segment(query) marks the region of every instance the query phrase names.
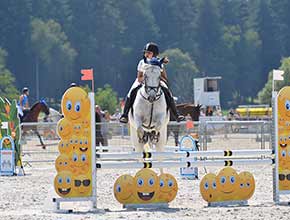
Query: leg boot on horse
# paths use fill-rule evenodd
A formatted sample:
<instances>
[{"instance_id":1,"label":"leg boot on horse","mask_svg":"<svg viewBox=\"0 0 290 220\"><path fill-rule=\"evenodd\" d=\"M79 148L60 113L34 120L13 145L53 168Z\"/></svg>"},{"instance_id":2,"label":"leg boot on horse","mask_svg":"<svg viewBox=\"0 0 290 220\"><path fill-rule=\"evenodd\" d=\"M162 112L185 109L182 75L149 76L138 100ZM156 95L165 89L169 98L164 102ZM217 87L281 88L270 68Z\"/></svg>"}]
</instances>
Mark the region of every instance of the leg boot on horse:
<instances>
[{"instance_id":1,"label":"leg boot on horse","mask_svg":"<svg viewBox=\"0 0 290 220\"><path fill-rule=\"evenodd\" d=\"M139 85L130 92L129 96L127 96L125 103L125 104L124 108L123 113L119 120L122 123L128 123L128 114L133 105L134 102L137 95L138 90L141 88L141 85Z\"/></svg>"}]
</instances>

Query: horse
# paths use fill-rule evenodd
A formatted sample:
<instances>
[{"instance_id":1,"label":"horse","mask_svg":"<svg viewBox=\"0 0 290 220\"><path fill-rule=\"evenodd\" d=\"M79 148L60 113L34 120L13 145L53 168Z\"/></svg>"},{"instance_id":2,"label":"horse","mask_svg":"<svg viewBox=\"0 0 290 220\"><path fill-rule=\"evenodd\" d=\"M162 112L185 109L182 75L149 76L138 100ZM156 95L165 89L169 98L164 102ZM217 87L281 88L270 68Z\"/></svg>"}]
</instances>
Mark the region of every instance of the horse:
<instances>
[{"instance_id":1,"label":"horse","mask_svg":"<svg viewBox=\"0 0 290 220\"><path fill-rule=\"evenodd\" d=\"M129 119L131 139L134 147L137 152L145 151L143 146L148 143L151 148L155 145L157 151L164 151L164 147L167 141L167 125L169 121L169 113L166 102L164 93L162 91L160 83L161 83L161 70L160 65L156 65L146 64L144 72L144 83L138 91L136 97L135 101L132 108L129 113ZM159 170L163 173L162 169Z\"/></svg>"},{"instance_id":2,"label":"horse","mask_svg":"<svg viewBox=\"0 0 290 220\"><path fill-rule=\"evenodd\" d=\"M21 123L30 122L38 122L38 117L40 112L41 112L45 113L45 117L47 117L50 113L49 108L44 100L41 100L33 105L28 111L25 111L24 115L21 117L20 118ZM38 131L37 130L37 126L35 125L24 126L22 125L21 127L23 136L28 131L33 130L38 137L43 149L47 148L46 147L42 140L42 139Z\"/></svg>"},{"instance_id":3,"label":"horse","mask_svg":"<svg viewBox=\"0 0 290 220\"><path fill-rule=\"evenodd\" d=\"M201 105L196 105L189 103L183 103L181 104L177 104L176 106L179 113L185 116L190 115L192 120L195 121L199 121L200 111ZM179 144L179 132L180 126L179 124L175 124L173 125L169 125L167 129L167 139L171 133L172 131L174 138L175 142L175 146L178 146ZM172 114L170 114L170 121L176 121Z\"/></svg>"}]
</instances>

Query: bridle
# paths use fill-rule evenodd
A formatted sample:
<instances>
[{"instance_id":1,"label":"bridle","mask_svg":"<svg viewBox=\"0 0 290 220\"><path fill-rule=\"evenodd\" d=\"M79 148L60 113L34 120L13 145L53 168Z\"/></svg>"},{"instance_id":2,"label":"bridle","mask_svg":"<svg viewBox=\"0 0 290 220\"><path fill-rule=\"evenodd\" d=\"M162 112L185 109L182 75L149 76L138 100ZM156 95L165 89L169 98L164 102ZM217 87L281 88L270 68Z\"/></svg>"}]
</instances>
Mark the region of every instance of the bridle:
<instances>
[{"instance_id":1,"label":"bridle","mask_svg":"<svg viewBox=\"0 0 290 220\"><path fill-rule=\"evenodd\" d=\"M150 102L151 103L152 103L160 99L160 98L163 93L161 89L160 83L159 81L158 86L148 86L147 83L147 78L148 78L145 74L144 82L144 86L143 84L145 91L146 95L147 93L147 98L141 91L140 93L143 99L144 99ZM153 99L150 95L149 95L151 91L156 94Z\"/></svg>"}]
</instances>

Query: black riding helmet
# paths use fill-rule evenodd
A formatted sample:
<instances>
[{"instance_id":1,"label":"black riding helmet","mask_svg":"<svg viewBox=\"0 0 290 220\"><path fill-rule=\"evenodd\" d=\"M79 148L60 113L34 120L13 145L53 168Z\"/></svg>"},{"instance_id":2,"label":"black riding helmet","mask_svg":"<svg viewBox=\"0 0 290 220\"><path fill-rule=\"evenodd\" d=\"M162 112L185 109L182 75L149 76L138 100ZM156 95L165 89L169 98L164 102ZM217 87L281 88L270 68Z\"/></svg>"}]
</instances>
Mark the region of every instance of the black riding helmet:
<instances>
[{"instance_id":1,"label":"black riding helmet","mask_svg":"<svg viewBox=\"0 0 290 220\"><path fill-rule=\"evenodd\" d=\"M147 43L144 47L143 51L145 52L148 51L152 52L154 57L158 56L159 54L159 49L157 44L152 42L148 42L150 43Z\"/></svg>"},{"instance_id":2,"label":"black riding helmet","mask_svg":"<svg viewBox=\"0 0 290 220\"><path fill-rule=\"evenodd\" d=\"M26 87L25 86L22 90L22 93L25 93L29 91L30 90Z\"/></svg>"}]
</instances>

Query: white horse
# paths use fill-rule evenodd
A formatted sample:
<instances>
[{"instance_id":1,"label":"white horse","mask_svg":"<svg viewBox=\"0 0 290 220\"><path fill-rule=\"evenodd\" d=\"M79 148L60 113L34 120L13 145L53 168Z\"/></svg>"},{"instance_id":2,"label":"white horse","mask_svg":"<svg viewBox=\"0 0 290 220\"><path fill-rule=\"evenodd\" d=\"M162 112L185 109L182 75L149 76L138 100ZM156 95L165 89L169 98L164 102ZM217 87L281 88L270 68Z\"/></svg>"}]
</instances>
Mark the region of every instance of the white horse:
<instances>
[{"instance_id":1,"label":"white horse","mask_svg":"<svg viewBox=\"0 0 290 220\"><path fill-rule=\"evenodd\" d=\"M167 125L169 121L169 111L167 110L167 106L164 93L162 91L160 85L161 68L157 65L146 64L144 74L144 83L138 92L135 101L133 105L133 110L131 110L129 116L130 128L131 140L137 152L144 151L144 146L147 142L151 148L155 144L155 146L157 151L163 151L167 141Z\"/></svg>"}]
</instances>

